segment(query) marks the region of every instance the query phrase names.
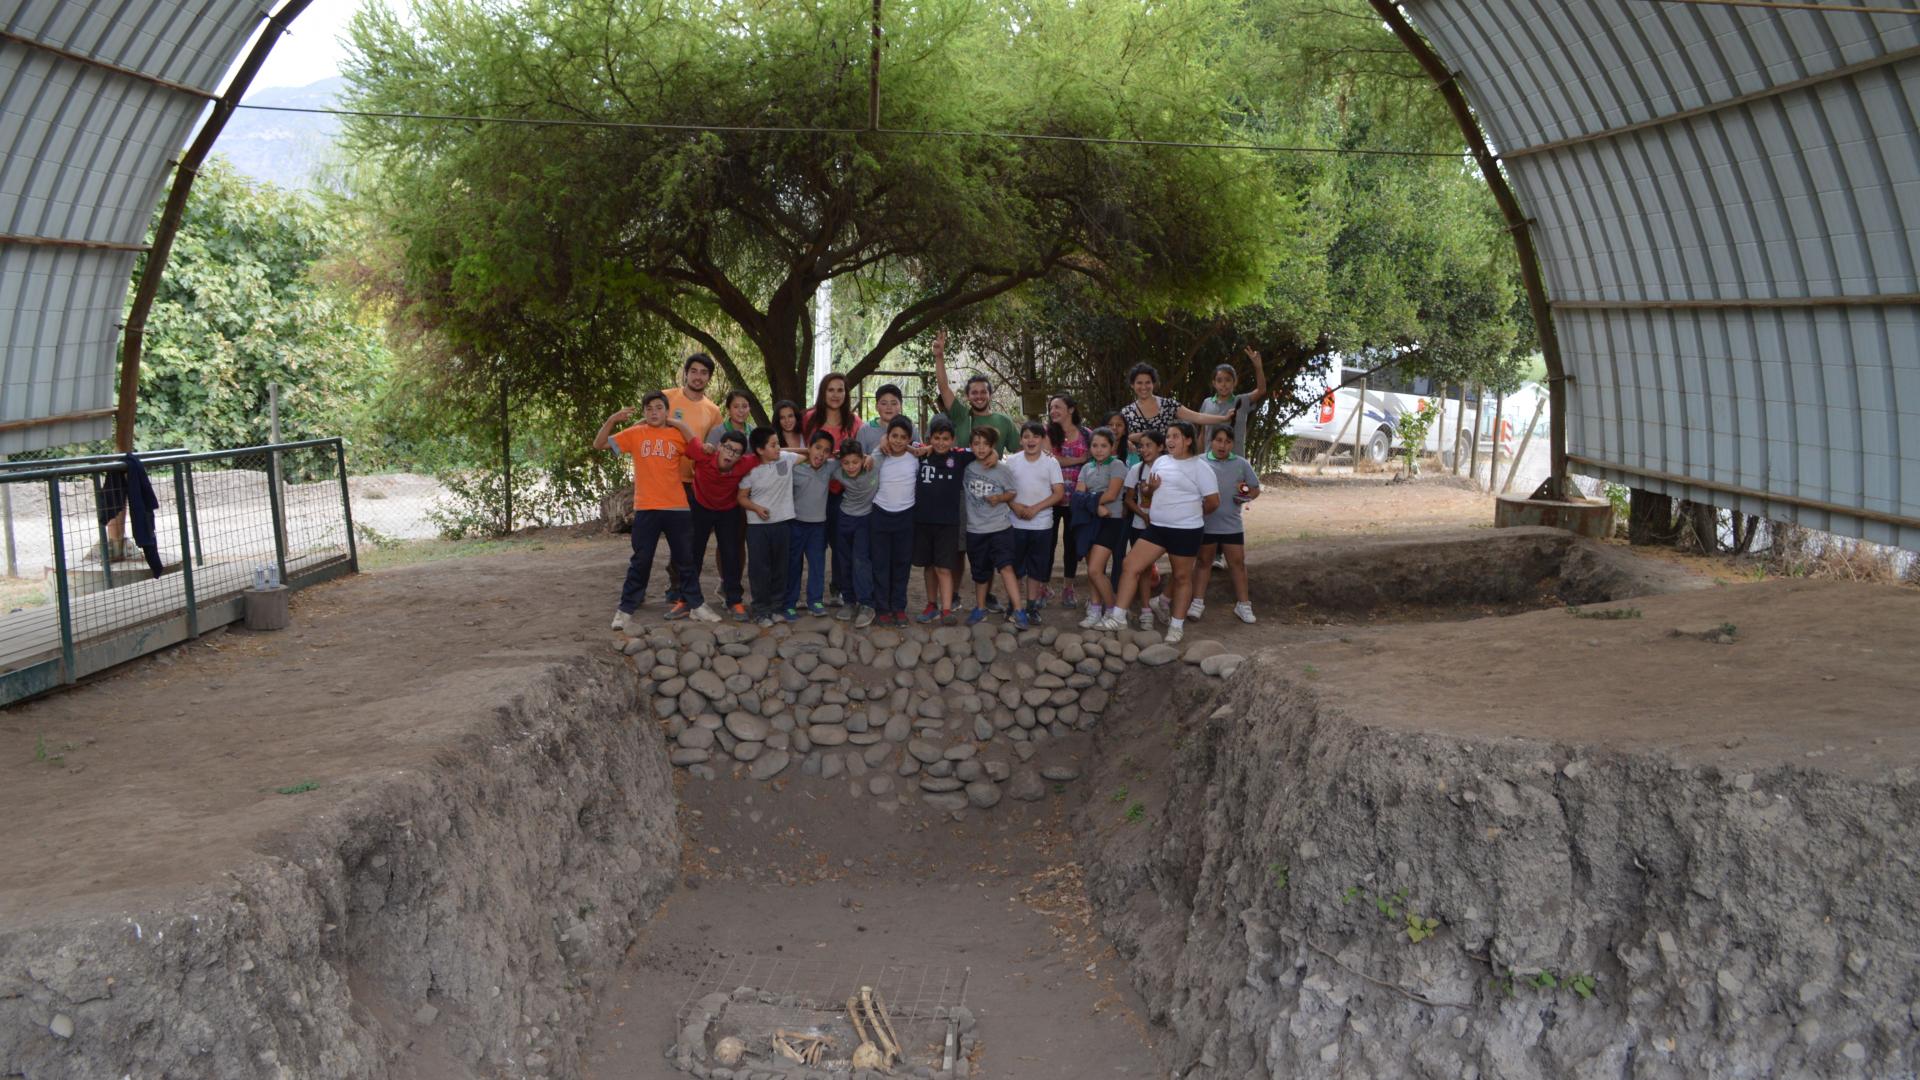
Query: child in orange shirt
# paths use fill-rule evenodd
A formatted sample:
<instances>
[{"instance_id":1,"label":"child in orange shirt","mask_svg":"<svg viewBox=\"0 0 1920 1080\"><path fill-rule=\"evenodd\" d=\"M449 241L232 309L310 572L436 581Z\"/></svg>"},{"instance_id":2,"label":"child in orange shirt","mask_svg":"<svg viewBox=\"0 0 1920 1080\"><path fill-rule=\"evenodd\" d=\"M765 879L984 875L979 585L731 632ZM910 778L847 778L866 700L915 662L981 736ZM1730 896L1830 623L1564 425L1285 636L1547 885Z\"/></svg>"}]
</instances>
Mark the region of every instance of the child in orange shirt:
<instances>
[{"instance_id":1,"label":"child in orange shirt","mask_svg":"<svg viewBox=\"0 0 1920 1080\"><path fill-rule=\"evenodd\" d=\"M655 390L642 399L643 422L610 435L614 426L629 419L635 410L628 406L611 415L600 428L593 443L596 450L614 448L633 458L635 512L631 533L632 554L612 628L625 631L645 594L659 540L664 536L668 545L670 567L679 568L678 597L664 616L669 620L685 618L704 603L699 584L699 569L691 554L691 513L680 477L680 462L686 451L687 435L667 423L668 403L665 395Z\"/></svg>"}]
</instances>

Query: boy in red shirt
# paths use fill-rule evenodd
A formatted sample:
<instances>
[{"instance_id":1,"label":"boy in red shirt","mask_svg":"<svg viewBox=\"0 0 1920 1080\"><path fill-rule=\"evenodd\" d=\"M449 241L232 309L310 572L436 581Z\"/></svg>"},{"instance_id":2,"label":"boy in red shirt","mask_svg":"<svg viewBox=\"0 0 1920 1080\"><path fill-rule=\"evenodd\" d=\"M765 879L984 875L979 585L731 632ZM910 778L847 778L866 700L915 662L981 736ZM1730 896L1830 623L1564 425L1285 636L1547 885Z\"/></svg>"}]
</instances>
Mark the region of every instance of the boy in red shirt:
<instances>
[{"instance_id":1,"label":"boy in red shirt","mask_svg":"<svg viewBox=\"0 0 1920 1080\"><path fill-rule=\"evenodd\" d=\"M668 421L687 437L687 455L693 464L690 550L695 579L704 563L709 536L717 538L721 584L727 609L736 621L745 622L749 618L742 587L742 541L738 499L741 480L761 462L757 456L747 454L747 436L734 430L723 433L711 449L693 437L692 429L679 420ZM698 621L720 621L710 609L701 605L691 613Z\"/></svg>"},{"instance_id":2,"label":"boy in red shirt","mask_svg":"<svg viewBox=\"0 0 1920 1080\"><path fill-rule=\"evenodd\" d=\"M667 426L667 400L658 390L644 396L642 406L643 422L611 435L613 427L634 415L631 407L621 409L604 421L593 442L595 450L617 449L633 458L635 514L631 531L632 554L612 628L626 631L633 613L643 601L659 539L666 537L671 567L681 568L680 597L665 615L668 620L687 618L701 603L697 563L690 558L691 517L685 490L680 482L679 465L689 441L684 432Z\"/></svg>"}]
</instances>

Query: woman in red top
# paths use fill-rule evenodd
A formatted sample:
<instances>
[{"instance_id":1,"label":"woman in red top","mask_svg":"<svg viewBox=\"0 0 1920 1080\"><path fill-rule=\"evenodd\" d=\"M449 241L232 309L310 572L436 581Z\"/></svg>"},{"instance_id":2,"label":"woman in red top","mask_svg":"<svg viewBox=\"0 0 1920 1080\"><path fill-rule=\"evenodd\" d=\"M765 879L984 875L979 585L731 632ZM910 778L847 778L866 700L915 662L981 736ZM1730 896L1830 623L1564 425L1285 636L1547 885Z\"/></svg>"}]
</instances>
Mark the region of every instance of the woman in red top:
<instances>
[{"instance_id":1,"label":"woman in red top","mask_svg":"<svg viewBox=\"0 0 1920 1080\"><path fill-rule=\"evenodd\" d=\"M831 434L835 448L855 436L862 423L852 412L849 402L848 379L843 373L830 372L821 379L813 407L805 414L803 427L809 441L818 430ZM843 492L838 480L830 483L826 524L831 549L828 596L834 607L855 605L850 556L839 540L839 521Z\"/></svg>"}]
</instances>

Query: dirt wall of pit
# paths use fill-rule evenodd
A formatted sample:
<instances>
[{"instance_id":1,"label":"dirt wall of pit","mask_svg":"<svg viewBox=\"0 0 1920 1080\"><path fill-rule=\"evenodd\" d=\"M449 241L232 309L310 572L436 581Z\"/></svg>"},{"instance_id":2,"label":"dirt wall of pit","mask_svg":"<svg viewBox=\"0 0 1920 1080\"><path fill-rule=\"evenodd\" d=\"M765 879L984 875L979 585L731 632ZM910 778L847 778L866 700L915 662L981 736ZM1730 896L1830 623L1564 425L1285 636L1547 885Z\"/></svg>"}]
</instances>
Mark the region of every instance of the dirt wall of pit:
<instances>
[{"instance_id":1,"label":"dirt wall of pit","mask_svg":"<svg viewBox=\"0 0 1920 1080\"><path fill-rule=\"evenodd\" d=\"M61 922L0 935L0 1075L36 1078L542 1076L573 1075L596 981L611 971L677 876L679 837L669 770L628 662L613 656L552 667L425 770L398 770L317 813L307 828L218 884L163 910Z\"/></svg>"},{"instance_id":2,"label":"dirt wall of pit","mask_svg":"<svg viewBox=\"0 0 1920 1080\"><path fill-rule=\"evenodd\" d=\"M1183 666L1167 687L1122 684L1123 704L1158 706L1189 721L1109 726L1081 817L1091 901L1147 1003L1174 1077L1255 1080L1271 1077L1914 1077L1920 998L1920 899L1914 887L1920 840L1920 789L1909 768L1866 782L1788 766L1749 774L1521 739L1485 741L1374 728L1313 692L1251 662L1222 688ZM1157 809L1130 823L1101 794L1127 786ZM1409 916L1433 936L1410 940Z\"/></svg>"}]
</instances>

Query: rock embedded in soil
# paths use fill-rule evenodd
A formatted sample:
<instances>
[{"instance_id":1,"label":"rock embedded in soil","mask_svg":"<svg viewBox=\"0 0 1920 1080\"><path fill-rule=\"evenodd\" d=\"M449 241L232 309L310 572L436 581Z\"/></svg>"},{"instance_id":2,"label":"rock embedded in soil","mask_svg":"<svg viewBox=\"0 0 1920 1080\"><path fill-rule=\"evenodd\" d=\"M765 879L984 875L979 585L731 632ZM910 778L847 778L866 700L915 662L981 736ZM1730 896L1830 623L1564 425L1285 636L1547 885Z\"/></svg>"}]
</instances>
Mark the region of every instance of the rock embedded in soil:
<instances>
[{"instance_id":1,"label":"rock embedded in soil","mask_svg":"<svg viewBox=\"0 0 1920 1080\"><path fill-rule=\"evenodd\" d=\"M765 781L772 778L786 769L791 759L788 751L780 750L768 750L749 766L749 772L753 779Z\"/></svg>"},{"instance_id":2,"label":"rock embedded in soil","mask_svg":"<svg viewBox=\"0 0 1920 1080\"><path fill-rule=\"evenodd\" d=\"M943 756L943 749L925 740L915 739L908 742L907 747L908 752L912 757L920 762L929 764L941 760Z\"/></svg>"},{"instance_id":3,"label":"rock embedded in soil","mask_svg":"<svg viewBox=\"0 0 1920 1080\"><path fill-rule=\"evenodd\" d=\"M1048 781L1063 782L1077 780L1081 774L1078 767L1065 764L1053 764L1044 767L1041 771L1041 775Z\"/></svg>"},{"instance_id":4,"label":"rock embedded in soil","mask_svg":"<svg viewBox=\"0 0 1920 1080\"><path fill-rule=\"evenodd\" d=\"M1218 653L1207 657L1199 663L1200 670L1206 675L1225 677L1232 674L1246 658L1240 654Z\"/></svg>"},{"instance_id":5,"label":"rock embedded in soil","mask_svg":"<svg viewBox=\"0 0 1920 1080\"><path fill-rule=\"evenodd\" d=\"M1140 664L1150 667L1163 666L1178 659L1180 654L1175 646L1160 642L1141 649L1137 659Z\"/></svg>"},{"instance_id":6,"label":"rock embedded in soil","mask_svg":"<svg viewBox=\"0 0 1920 1080\"><path fill-rule=\"evenodd\" d=\"M971 805L981 809L989 809L998 804L1002 796L999 786L989 780L976 780L967 784L964 790Z\"/></svg>"},{"instance_id":7,"label":"rock embedded in soil","mask_svg":"<svg viewBox=\"0 0 1920 1080\"><path fill-rule=\"evenodd\" d=\"M737 738L746 741L765 741L771 732L771 725L764 719L744 711L738 711L727 714L724 722L727 730Z\"/></svg>"},{"instance_id":8,"label":"rock embedded in soil","mask_svg":"<svg viewBox=\"0 0 1920 1080\"><path fill-rule=\"evenodd\" d=\"M1225 651L1225 647L1219 642L1214 640L1200 640L1192 642L1186 646L1183 657L1189 664L1199 665L1209 657L1221 654Z\"/></svg>"},{"instance_id":9,"label":"rock embedded in soil","mask_svg":"<svg viewBox=\"0 0 1920 1080\"><path fill-rule=\"evenodd\" d=\"M1010 797L1022 801L1038 801L1046 796L1046 788L1039 774L1031 768L1022 768L1015 771L1005 793Z\"/></svg>"}]
</instances>

